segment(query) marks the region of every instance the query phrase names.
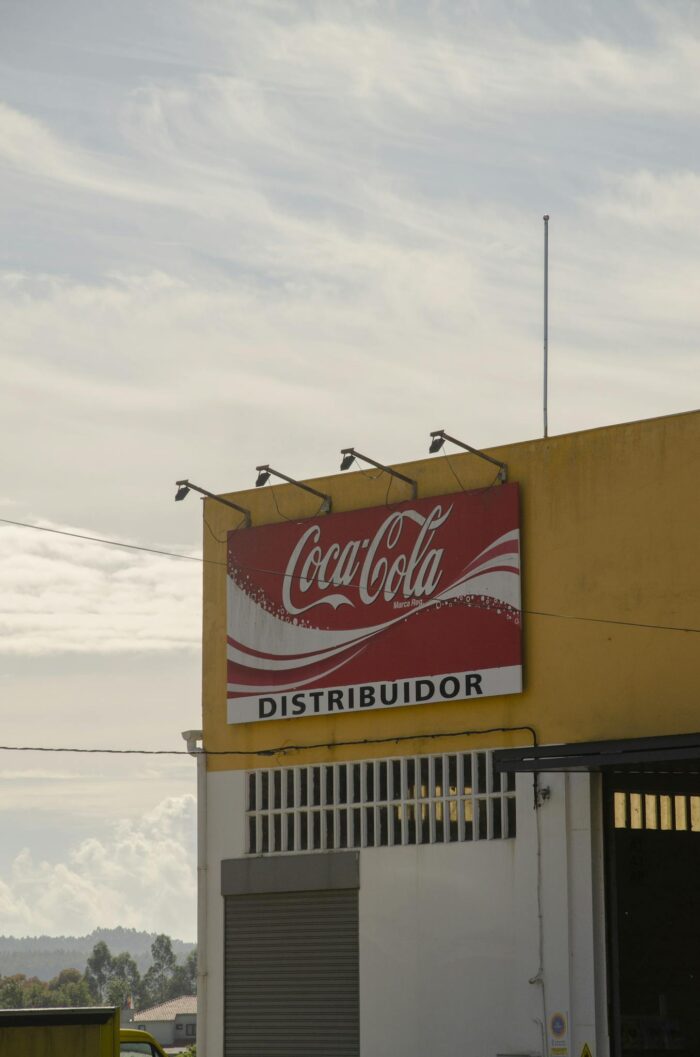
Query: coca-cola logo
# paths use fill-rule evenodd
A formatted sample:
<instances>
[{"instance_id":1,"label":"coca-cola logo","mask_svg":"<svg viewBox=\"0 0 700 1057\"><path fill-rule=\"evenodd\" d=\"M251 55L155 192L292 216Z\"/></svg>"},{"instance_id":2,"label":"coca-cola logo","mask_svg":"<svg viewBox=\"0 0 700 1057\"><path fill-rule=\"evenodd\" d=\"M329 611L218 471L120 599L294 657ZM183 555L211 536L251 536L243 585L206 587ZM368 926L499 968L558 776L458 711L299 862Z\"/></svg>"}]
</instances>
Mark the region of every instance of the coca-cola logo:
<instances>
[{"instance_id":1,"label":"coca-cola logo","mask_svg":"<svg viewBox=\"0 0 700 1057\"><path fill-rule=\"evenodd\" d=\"M298 615L320 605L330 605L334 610L344 605L354 606L356 598L364 605L370 605L379 599L389 602L398 597L410 605L412 599L429 598L435 591L442 577L441 565L444 549L433 545L436 532L449 518L453 506L444 509L438 503L427 516L411 509L393 512L385 519L371 538L354 539L342 544L335 542L323 550L321 524L311 525L300 537L289 558L283 579L282 598L285 609L292 615ZM321 593L319 598L308 595L312 588ZM346 590L353 587L353 598Z\"/></svg>"}]
</instances>

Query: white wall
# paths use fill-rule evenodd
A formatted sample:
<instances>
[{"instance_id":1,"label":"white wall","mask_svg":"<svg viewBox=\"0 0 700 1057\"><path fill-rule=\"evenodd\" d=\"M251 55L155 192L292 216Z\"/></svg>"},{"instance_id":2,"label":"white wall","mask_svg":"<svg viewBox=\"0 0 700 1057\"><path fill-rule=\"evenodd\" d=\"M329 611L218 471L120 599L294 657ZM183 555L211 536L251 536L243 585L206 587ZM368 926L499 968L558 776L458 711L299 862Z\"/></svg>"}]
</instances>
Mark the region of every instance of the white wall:
<instances>
[{"instance_id":1,"label":"white wall","mask_svg":"<svg viewBox=\"0 0 700 1057\"><path fill-rule=\"evenodd\" d=\"M379 1057L390 1053L444 1057L540 1051L541 1032L534 1020L541 1012L539 988L528 983L538 968L536 901L531 876L531 790L518 793L518 838L448 845L366 850L362 852L360 899L361 1057Z\"/></svg>"},{"instance_id":2,"label":"white wall","mask_svg":"<svg viewBox=\"0 0 700 1057\"><path fill-rule=\"evenodd\" d=\"M178 1014L175 1018L172 1033L172 1038L175 1045L189 1046L196 1040L196 1027L197 1019L196 1014ZM194 1027L195 1031L188 1035L187 1026Z\"/></svg>"},{"instance_id":3,"label":"white wall","mask_svg":"<svg viewBox=\"0 0 700 1057\"><path fill-rule=\"evenodd\" d=\"M221 860L241 857L245 851L245 773L231 772L212 772L208 776L207 798L208 802L207 883L208 900L207 915L207 1052L200 1057L223 1057L223 1020L224 902L221 893Z\"/></svg>"},{"instance_id":4,"label":"white wall","mask_svg":"<svg viewBox=\"0 0 700 1057\"><path fill-rule=\"evenodd\" d=\"M133 1027L147 1031L163 1046L169 1046L173 1044L174 1026L174 1021L160 1021L140 1022L137 1017L134 1022Z\"/></svg>"},{"instance_id":5,"label":"white wall","mask_svg":"<svg viewBox=\"0 0 700 1057\"><path fill-rule=\"evenodd\" d=\"M549 1052L548 1020L554 1011L569 1016L568 1057L579 1057L585 1041L595 1057L606 1057L605 990L600 981L604 960L599 828L591 810L590 778L586 775L552 775L539 778L551 793L538 812L541 838L540 872L546 1011L539 979L538 842L531 776L517 776L517 839L447 845L362 850L360 864L361 1057L457 1057L494 1057L498 1054L524 1054ZM208 1040L206 1057L223 1057L223 901L220 891L220 861L244 855L244 774L223 771L208 775Z\"/></svg>"}]
</instances>

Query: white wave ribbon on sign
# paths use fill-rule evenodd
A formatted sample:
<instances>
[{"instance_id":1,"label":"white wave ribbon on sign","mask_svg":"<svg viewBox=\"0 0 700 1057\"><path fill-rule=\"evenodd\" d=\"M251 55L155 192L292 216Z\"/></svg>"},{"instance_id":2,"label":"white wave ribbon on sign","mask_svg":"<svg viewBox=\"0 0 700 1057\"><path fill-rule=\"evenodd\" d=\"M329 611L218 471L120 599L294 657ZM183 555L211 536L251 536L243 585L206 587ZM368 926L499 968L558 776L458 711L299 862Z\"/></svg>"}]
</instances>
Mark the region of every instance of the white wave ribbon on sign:
<instances>
[{"instance_id":1,"label":"white wave ribbon on sign","mask_svg":"<svg viewBox=\"0 0 700 1057\"><path fill-rule=\"evenodd\" d=\"M471 595L491 598L515 610L520 611L520 579L519 530L515 529L496 539L465 566L462 574L440 592L420 604L408 607L397 616L381 624L352 629L334 630L317 628L278 617L257 602L229 576L227 585L229 638L227 659L261 676L266 672L289 672L290 678L286 685L275 684L274 691L306 684L325 677L350 662L370 639L432 606ZM268 688L256 683L235 682L228 685L228 693L243 694L263 692ZM292 672L314 667L310 678L301 680Z\"/></svg>"}]
</instances>

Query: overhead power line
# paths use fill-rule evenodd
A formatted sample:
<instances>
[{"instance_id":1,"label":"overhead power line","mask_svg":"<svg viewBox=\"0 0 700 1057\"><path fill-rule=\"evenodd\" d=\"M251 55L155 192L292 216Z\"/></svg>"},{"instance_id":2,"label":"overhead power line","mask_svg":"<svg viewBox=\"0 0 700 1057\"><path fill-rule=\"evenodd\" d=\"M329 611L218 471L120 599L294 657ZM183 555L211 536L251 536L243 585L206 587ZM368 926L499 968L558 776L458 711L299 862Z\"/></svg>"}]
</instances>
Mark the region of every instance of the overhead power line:
<instances>
[{"instance_id":1,"label":"overhead power line","mask_svg":"<svg viewBox=\"0 0 700 1057\"><path fill-rule=\"evenodd\" d=\"M225 563L202 558L139 545L127 543L107 538L95 537L74 532L12 520L4 518L0 518L1 523L78 539L133 550L184 560L221 565Z\"/></svg>"},{"instance_id":2,"label":"overhead power line","mask_svg":"<svg viewBox=\"0 0 700 1057\"><path fill-rule=\"evenodd\" d=\"M96 537L4 518L0 518L0 523L66 536L82 540L184 560L226 567L226 562L167 551L135 544L130 544L108 538ZM519 614L559 619L599 623L647 629L689 633L700 633L700 628L608 618L526 609L519 609ZM300 575L279 570L249 565L240 565L242 572L254 572L284 578L303 579ZM214 539L221 544L225 542L214 535L209 525L205 522ZM486 608L470 602L470 608Z\"/></svg>"},{"instance_id":3,"label":"overhead power line","mask_svg":"<svg viewBox=\"0 0 700 1057\"><path fill-rule=\"evenodd\" d=\"M0 745L0 751L124 755L169 756L190 756L194 755L219 756L275 756L299 751L395 743L481 735L509 732L513 733L528 732L531 736L535 747L538 743L535 727L524 725L508 726L440 732L421 733L340 741L292 744L249 750L209 750L203 748L194 752L187 750L126 749L38 746L18 746Z\"/></svg>"},{"instance_id":4,"label":"overhead power line","mask_svg":"<svg viewBox=\"0 0 700 1057\"><path fill-rule=\"evenodd\" d=\"M519 611L527 615L553 618L558 619L600 623L650 629L691 633L700 633L700 628L630 621L608 618L603 618L524 609Z\"/></svg>"}]
</instances>

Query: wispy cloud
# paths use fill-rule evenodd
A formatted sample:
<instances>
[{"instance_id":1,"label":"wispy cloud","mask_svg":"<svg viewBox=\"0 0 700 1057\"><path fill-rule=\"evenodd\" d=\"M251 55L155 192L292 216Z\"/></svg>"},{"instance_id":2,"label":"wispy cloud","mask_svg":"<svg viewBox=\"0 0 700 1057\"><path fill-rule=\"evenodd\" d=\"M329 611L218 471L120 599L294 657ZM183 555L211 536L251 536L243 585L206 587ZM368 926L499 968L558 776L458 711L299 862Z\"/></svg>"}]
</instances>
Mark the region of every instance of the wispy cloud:
<instances>
[{"instance_id":1,"label":"wispy cloud","mask_svg":"<svg viewBox=\"0 0 700 1057\"><path fill-rule=\"evenodd\" d=\"M7 525L0 525L0 652L39 655L60 652L141 652L197 648L200 634L198 599L202 567L197 563L164 558ZM68 526L48 525L56 529ZM82 531L72 526L68 531Z\"/></svg>"},{"instance_id":2,"label":"wispy cloud","mask_svg":"<svg viewBox=\"0 0 700 1057\"><path fill-rule=\"evenodd\" d=\"M687 170L664 172L652 172L646 168L628 174L612 175L608 179L608 189L594 201L595 209L604 217L615 219L642 230L661 229L683 233L690 228L696 228L700 217L700 171Z\"/></svg>"},{"instance_id":3,"label":"wispy cloud","mask_svg":"<svg viewBox=\"0 0 700 1057\"><path fill-rule=\"evenodd\" d=\"M654 109L693 112L700 93L695 72L700 51L700 38L687 21L661 10L652 12L642 4L626 4L624 33L593 4L586 18L575 18L571 8L562 8L557 17L539 19L532 5L492 4L489 11L476 4L433 4L402 13L378 5L327 4L322 17L308 8L300 8L294 17L280 17L279 10L264 12L243 4L221 12L219 25L227 29L230 47L244 70L274 69L272 82L331 99L402 107L423 114L432 121L467 105L479 114L491 116L505 105L519 113L535 108L549 112L608 108L625 111ZM242 37L249 44L242 55L236 45Z\"/></svg>"}]
</instances>

